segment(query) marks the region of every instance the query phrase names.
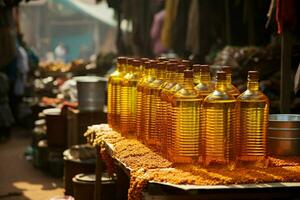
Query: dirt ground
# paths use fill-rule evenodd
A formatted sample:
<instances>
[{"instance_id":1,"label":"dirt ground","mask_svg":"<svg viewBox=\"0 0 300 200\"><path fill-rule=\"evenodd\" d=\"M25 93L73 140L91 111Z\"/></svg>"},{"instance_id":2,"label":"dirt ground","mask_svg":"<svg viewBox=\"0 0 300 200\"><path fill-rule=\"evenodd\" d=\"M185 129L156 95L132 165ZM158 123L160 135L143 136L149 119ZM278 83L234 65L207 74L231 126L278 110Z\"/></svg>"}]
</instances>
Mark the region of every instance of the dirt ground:
<instances>
[{"instance_id":1,"label":"dirt ground","mask_svg":"<svg viewBox=\"0 0 300 200\"><path fill-rule=\"evenodd\" d=\"M52 197L59 196L63 196L64 191L62 178L59 179L51 177L43 172L33 167L31 161L27 161L24 155L25 150L29 146L31 141L31 137L30 132L19 128L20 129L13 129L11 138L7 141L0 143L0 200L47 200Z\"/></svg>"}]
</instances>

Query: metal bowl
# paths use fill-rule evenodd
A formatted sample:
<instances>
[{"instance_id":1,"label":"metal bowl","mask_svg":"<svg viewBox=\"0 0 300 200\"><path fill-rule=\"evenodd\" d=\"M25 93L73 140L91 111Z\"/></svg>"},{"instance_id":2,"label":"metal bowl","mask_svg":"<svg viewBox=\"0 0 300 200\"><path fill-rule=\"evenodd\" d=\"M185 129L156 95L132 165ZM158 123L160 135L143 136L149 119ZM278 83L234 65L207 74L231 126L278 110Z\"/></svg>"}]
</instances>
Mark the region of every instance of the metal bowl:
<instances>
[{"instance_id":1,"label":"metal bowl","mask_svg":"<svg viewBox=\"0 0 300 200\"><path fill-rule=\"evenodd\" d=\"M296 156L300 155L300 115L294 114L273 114L269 116L269 124L267 141L268 149L268 155L291 156Z\"/></svg>"}]
</instances>

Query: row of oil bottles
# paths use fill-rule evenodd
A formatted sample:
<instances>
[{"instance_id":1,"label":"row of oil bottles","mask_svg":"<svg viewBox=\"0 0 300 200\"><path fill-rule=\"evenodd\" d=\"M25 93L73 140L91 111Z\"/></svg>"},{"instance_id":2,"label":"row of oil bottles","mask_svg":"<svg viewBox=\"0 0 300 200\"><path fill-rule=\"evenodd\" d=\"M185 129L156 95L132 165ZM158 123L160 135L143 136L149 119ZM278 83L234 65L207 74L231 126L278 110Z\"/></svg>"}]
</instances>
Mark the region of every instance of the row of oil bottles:
<instances>
[{"instance_id":1,"label":"row of oil bottles","mask_svg":"<svg viewBox=\"0 0 300 200\"><path fill-rule=\"evenodd\" d=\"M209 65L191 65L189 61L161 58L154 60L144 58L138 59L119 57L116 71L110 76L108 86L108 120L110 127L119 132L126 137L135 137L148 146L156 150L163 156L175 163L200 163L206 166L211 164L224 165L230 166L240 160L254 162L267 158L266 145L266 133L268 124L269 102L267 97L260 91L258 79L259 75L257 71L248 71L247 90L241 94L237 88L231 84L231 67L227 66L222 67L221 71L217 71L214 82L211 78Z\"/></svg>"}]
</instances>

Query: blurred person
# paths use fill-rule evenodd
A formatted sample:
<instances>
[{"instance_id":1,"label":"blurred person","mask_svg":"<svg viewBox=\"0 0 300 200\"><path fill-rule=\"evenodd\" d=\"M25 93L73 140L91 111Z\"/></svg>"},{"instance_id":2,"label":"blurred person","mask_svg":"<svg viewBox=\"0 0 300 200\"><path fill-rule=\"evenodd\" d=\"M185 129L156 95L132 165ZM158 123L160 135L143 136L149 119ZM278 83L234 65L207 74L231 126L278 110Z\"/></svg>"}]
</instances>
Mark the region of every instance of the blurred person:
<instances>
[{"instance_id":1,"label":"blurred person","mask_svg":"<svg viewBox=\"0 0 300 200\"><path fill-rule=\"evenodd\" d=\"M8 78L5 74L0 72L0 141L7 139L10 137L10 130L11 126L14 122L14 119L11 110L9 106L9 100L8 96L9 88L9 82Z\"/></svg>"},{"instance_id":2,"label":"blurred person","mask_svg":"<svg viewBox=\"0 0 300 200\"><path fill-rule=\"evenodd\" d=\"M152 23L150 36L152 40L153 48L152 50L154 55L157 56L161 55L163 53L167 52L167 50L164 46L161 40L161 37L165 15L166 11L161 6L161 10L154 15L153 21Z\"/></svg>"},{"instance_id":3,"label":"blurred person","mask_svg":"<svg viewBox=\"0 0 300 200\"><path fill-rule=\"evenodd\" d=\"M55 57L57 61L66 62L67 49L66 48L64 44L60 42L57 46L54 51Z\"/></svg>"}]
</instances>

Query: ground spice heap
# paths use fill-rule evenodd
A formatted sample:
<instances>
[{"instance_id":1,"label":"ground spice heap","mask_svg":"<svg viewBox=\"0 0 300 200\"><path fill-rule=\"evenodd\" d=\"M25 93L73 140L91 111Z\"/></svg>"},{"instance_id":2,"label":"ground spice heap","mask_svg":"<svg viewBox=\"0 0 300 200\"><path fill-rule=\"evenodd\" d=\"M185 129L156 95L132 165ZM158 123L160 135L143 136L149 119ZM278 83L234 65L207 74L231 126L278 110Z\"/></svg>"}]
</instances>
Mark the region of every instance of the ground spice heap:
<instances>
[{"instance_id":1,"label":"ground spice heap","mask_svg":"<svg viewBox=\"0 0 300 200\"><path fill-rule=\"evenodd\" d=\"M128 199L132 199L137 200L142 198L142 191L145 186L150 181L165 183L185 185L218 185L241 184L251 184L277 182L300 182L300 157L295 157L269 158L269 168L255 167L240 167L233 170L222 167L215 167L205 168L198 165L175 165L151 150L140 142L134 139L127 139L123 137L118 133L113 131L106 125L91 126L85 135L88 136L94 135L93 143L106 144L110 147L114 158L122 163L126 168L130 169L130 188L128 192Z\"/></svg>"}]
</instances>

